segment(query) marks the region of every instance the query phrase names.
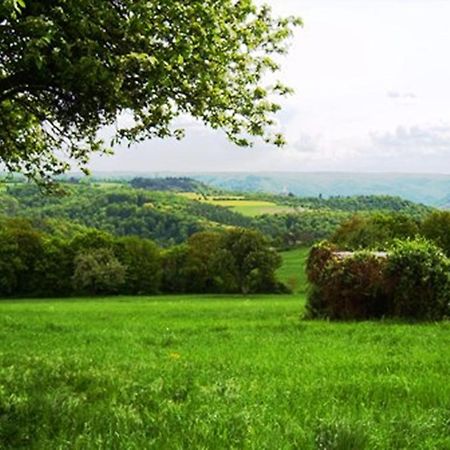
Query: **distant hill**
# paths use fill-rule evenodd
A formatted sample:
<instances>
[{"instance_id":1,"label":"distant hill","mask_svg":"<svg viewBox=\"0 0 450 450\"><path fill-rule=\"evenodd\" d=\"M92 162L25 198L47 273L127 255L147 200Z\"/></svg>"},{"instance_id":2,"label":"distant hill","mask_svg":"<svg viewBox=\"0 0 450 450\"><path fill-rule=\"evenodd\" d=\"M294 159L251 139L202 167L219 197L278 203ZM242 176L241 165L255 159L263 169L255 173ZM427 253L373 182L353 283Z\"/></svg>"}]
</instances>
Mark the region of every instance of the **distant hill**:
<instances>
[{"instance_id":1,"label":"distant hill","mask_svg":"<svg viewBox=\"0 0 450 450\"><path fill-rule=\"evenodd\" d=\"M263 192L277 194L290 192L298 196L307 197L323 195L323 197L338 196L373 195L383 195L398 196L419 203L440 207L450 205L450 175L441 175L427 174L421 175L411 174L339 173L262 173L258 174L242 173L200 173L198 174L188 174L193 178L215 187L234 191L255 192Z\"/></svg>"},{"instance_id":2,"label":"distant hill","mask_svg":"<svg viewBox=\"0 0 450 450\"><path fill-rule=\"evenodd\" d=\"M148 172L137 173L133 172L96 172L93 178L98 179L129 182L134 178L160 178L164 177L181 178L189 177L205 184L221 190L238 192L255 193L286 194L291 193L301 197L360 196L384 195L397 196L414 202L442 208L450 208L450 175L442 174L410 174L388 173L344 173L322 172L313 173L301 172L269 172L265 173L225 172L160 172L156 173ZM62 178L67 180L73 173Z\"/></svg>"},{"instance_id":3,"label":"distant hill","mask_svg":"<svg viewBox=\"0 0 450 450\"><path fill-rule=\"evenodd\" d=\"M376 212L404 214L416 220L420 220L431 212L432 208L411 202L398 197L382 196L322 197L300 197L288 194L278 195L258 193L234 193L210 188L203 183L186 178L133 178L129 180L108 178L82 179L72 177L62 183L66 196L44 196L36 186L19 182L5 183L0 191L0 216L25 217L32 220L36 227L68 238L84 227L100 229L119 236L133 235L151 239L166 247L185 242L191 235L199 231L225 229L232 227L243 227L257 229L267 236L277 248L290 248L311 243L328 237L334 233L341 223L356 213L367 214Z\"/></svg>"},{"instance_id":4,"label":"distant hill","mask_svg":"<svg viewBox=\"0 0 450 450\"><path fill-rule=\"evenodd\" d=\"M130 185L134 188L138 188L156 191L183 192L209 192L211 189L203 183L188 177L178 177L156 178L135 177L130 181Z\"/></svg>"}]
</instances>

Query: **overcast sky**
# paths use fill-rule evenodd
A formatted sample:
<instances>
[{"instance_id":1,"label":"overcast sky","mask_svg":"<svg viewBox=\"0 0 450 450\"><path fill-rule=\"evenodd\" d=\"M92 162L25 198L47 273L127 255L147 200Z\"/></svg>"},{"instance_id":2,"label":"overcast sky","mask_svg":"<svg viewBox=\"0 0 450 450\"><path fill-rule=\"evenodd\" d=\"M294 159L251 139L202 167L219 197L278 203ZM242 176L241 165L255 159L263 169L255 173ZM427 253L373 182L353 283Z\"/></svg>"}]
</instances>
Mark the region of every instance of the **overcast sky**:
<instances>
[{"instance_id":1,"label":"overcast sky","mask_svg":"<svg viewBox=\"0 0 450 450\"><path fill-rule=\"evenodd\" d=\"M236 148L228 143L220 132L214 132L188 120L186 137L182 142L154 140L126 150L119 150L114 157L95 157L90 167L97 171L333 171L420 172L450 173L450 25L450 0L269 0L276 14L298 14L304 21L305 27L296 33L290 53L283 61L282 79L296 90L295 95L283 102L284 109L278 117L289 144L283 151L260 144L251 149Z\"/></svg>"}]
</instances>

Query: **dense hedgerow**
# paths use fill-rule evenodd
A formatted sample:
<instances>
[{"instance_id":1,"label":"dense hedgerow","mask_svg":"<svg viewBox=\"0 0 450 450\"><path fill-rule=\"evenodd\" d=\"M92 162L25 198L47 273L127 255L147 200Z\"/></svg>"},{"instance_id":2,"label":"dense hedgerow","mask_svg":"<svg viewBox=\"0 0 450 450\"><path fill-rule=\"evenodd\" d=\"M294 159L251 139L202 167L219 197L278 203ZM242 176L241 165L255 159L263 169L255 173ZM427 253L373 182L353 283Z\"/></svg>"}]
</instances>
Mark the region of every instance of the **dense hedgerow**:
<instances>
[{"instance_id":1,"label":"dense hedgerow","mask_svg":"<svg viewBox=\"0 0 450 450\"><path fill-rule=\"evenodd\" d=\"M379 318L384 317L398 317L418 319L441 319L450 313L449 259L435 245L423 239L401 241L397 239L386 255L368 251L360 251L352 253L339 253L333 245L325 242L312 247L307 266L307 274L311 286L308 301L307 309L309 317L325 317L338 320Z\"/></svg>"}]
</instances>

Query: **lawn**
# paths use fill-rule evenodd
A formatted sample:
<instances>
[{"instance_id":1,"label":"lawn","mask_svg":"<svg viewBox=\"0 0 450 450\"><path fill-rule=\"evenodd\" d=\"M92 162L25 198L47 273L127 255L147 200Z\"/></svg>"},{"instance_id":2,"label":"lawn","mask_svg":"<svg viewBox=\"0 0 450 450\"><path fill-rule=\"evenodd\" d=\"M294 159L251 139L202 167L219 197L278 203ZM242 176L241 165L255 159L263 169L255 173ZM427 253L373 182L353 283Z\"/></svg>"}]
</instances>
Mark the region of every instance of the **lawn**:
<instances>
[{"instance_id":1,"label":"lawn","mask_svg":"<svg viewBox=\"0 0 450 450\"><path fill-rule=\"evenodd\" d=\"M362 323L335 323L303 321L299 318L305 304L302 296L223 297L219 296L189 297L171 297L6 301L0 302L0 447L34 449L220 449L237 448L270 449L450 449L450 324Z\"/></svg>"}]
</instances>

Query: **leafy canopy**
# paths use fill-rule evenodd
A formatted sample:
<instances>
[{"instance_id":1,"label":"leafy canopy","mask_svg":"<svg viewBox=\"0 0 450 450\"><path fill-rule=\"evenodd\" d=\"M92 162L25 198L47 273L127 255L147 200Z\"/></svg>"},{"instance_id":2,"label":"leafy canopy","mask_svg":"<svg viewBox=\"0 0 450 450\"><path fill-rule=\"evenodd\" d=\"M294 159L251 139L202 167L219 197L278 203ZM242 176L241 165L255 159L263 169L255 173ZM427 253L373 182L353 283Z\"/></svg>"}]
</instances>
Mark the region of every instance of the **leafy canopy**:
<instances>
[{"instance_id":1,"label":"leafy canopy","mask_svg":"<svg viewBox=\"0 0 450 450\"><path fill-rule=\"evenodd\" d=\"M252 144L252 137L262 137L266 142L283 145L283 137L275 132L273 114L280 109L275 97L288 94L290 90L279 82L265 86L264 75L279 70L276 56L285 52L294 26L302 23L296 18L273 18L269 6L254 6L253 0L152 0L57 0L50 2L42 0L5 0L0 7L0 159L10 171L18 171L37 181L48 182L56 175L68 171L70 159L84 169L92 151L106 151L124 138L128 143L156 137L182 136L182 130L174 129L173 122L178 115L188 114L214 128L223 129L231 141L243 146ZM98 136L98 129L112 125L116 130L114 139L107 146Z\"/></svg>"}]
</instances>

